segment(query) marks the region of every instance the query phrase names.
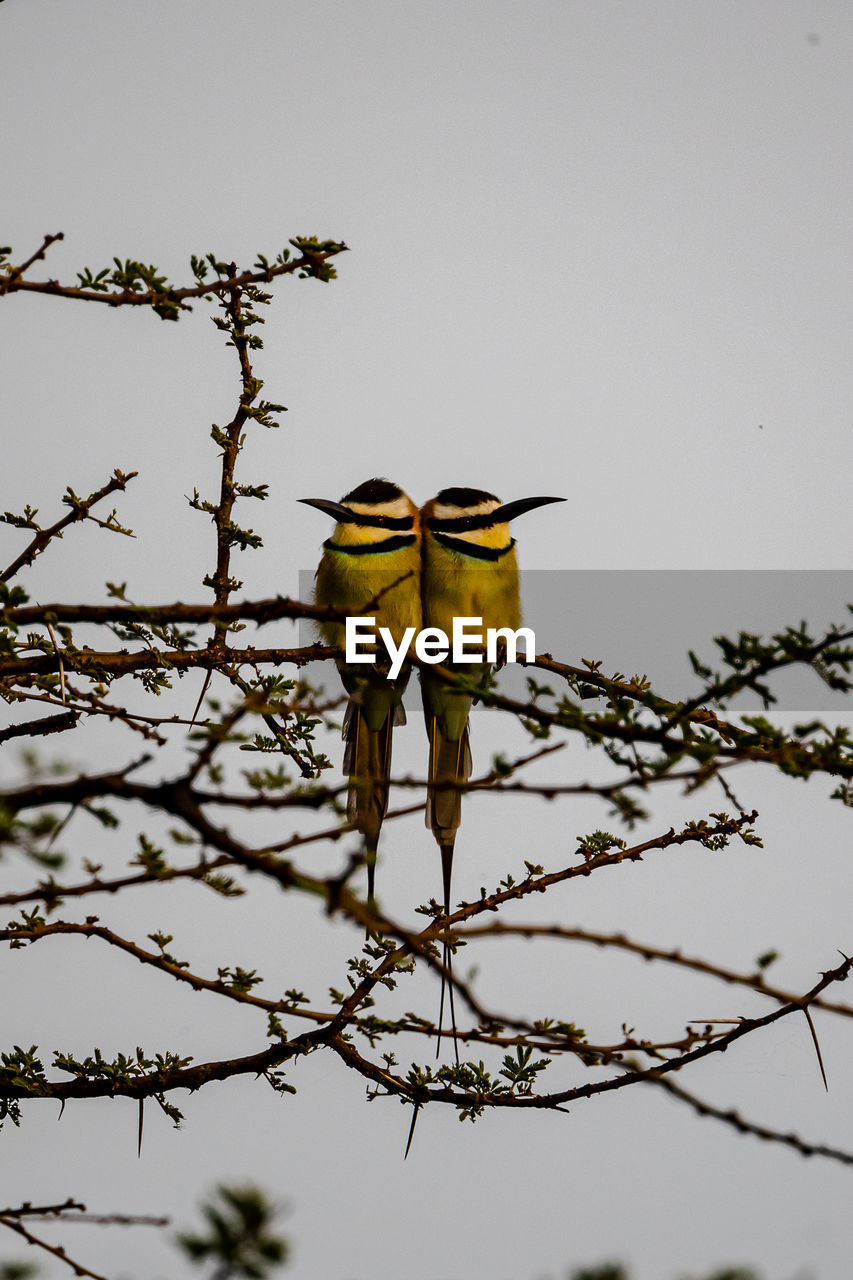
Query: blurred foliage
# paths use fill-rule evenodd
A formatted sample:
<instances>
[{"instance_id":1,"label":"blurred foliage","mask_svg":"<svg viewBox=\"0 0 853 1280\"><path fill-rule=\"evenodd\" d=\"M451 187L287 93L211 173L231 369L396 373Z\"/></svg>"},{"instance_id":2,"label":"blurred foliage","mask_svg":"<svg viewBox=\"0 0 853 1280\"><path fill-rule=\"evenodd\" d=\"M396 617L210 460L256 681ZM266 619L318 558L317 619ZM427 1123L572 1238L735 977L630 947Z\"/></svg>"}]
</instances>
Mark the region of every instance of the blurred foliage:
<instances>
[{"instance_id":1,"label":"blurred foliage","mask_svg":"<svg viewBox=\"0 0 853 1280\"><path fill-rule=\"evenodd\" d=\"M264 1193L256 1187L231 1188L220 1185L214 1198L201 1208L207 1229L206 1234L182 1233L177 1238L179 1245L195 1264L216 1263L210 1280L227 1280L231 1277L245 1277L249 1280L262 1280L287 1259L288 1247L286 1241L271 1231L276 1212Z\"/></svg>"}]
</instances>

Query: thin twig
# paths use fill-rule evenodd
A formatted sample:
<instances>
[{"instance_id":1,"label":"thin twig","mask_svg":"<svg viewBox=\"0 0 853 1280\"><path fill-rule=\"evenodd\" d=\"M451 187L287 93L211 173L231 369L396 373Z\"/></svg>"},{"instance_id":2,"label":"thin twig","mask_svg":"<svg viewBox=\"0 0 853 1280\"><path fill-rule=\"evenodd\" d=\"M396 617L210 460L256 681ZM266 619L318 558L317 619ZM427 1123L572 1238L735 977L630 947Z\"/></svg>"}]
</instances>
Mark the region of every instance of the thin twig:
<instances>
[{"instance_id":1,"label":"thin twig","mask_svg":"<svg viewBox=\"0 0 853 1280\"><path fill-rule=\"evenodd\" d=\"M48 716L38 720L25 722L0 729L0 742L22 736L33 737L64 731L75 727L79 718L79 711L71 710L66 713L52 716Z\"/></svg>"},{"instance_id":2,"label":"thin twig","mask_svg":"<svg viewBox=\"0 0 853 1280\"><path fill-rule=\"evenodd\" d=\"M17 1207L7 1207L0 1210L0 1217L7 1217L50 1216L54 1217L71 1210L85 1212L86 1206L70 1197L65 1202L57 1204L34 1206L28 1201Z\"/></svg>"},{"instance_id":3,"label":"thin twig","mask_svg":"<svg viewBox=\"0 0 853 1280\"><path fill-rule=\"evenodd\" d=\"M762 971L751 974L741 973L699 958L685 955L678 949L667 949L631 939L622 933L606 933L578 927L524 923L514 924L495 921L486 924L476 925L456 931L461 939L513 937L529 938L542 937L589 943L599 947L623 950L638 956L647 961L661 961L710 976L729 984L741 985L780 1003L789 1003L798 999L795 992L767 984ZM853 1017L853 1006L818 998L814 1003L814 1008L848 1017ZM717 1020L696 1018L691 1021L706 1023Z\"/></svg>"},{"instance_id":4,"label":"thin twig","mask_svg":"<svg viewBox=\"0 0 853 1280\"><path fill-rule=\"evenodd\" d=\"M0 275L0 297L9 292L12 287L36 261L43 260L50 245L64 239L64 232L52 234L45 234L41 246L35 251L21 265L14 267L5 275Z\"/></svg>"},{"instance_id":5,"label":"thin twig","mask_svg":"<svg viewBox=\"0 0 853 1280\"><path fill-rule=\"evenodd\" d=\"M298 259L260 271L246 271L196 286L134 292L128 289L115 293L97 291L75 286L62 286L55 280L33 281L20 278L21 267L0 275L0 294L21 291L35 292L105 304L113 307L128 306L157 306L164 302L177 303L181 310L192 310L185 304L188 299L213 297L253 284L268 283L280 276L313 270L338 254L347 251L347 246L342 242L327 250L305 253Z\"/></svg>"},{"instance_id":6,"label":"thin twig","mask_svg":"<svg viewBox=\"0 0 853 1280\"><path fill-rule=\"evenodd\" d=\"M62 531L71 524L88 519L89 509L109 494L118 490L124 491L128 482L137 476L137 472L122 473L117 469L107 484L84 500L74 504L68 514L46 529L39 529L30 543L0 576L2 580L7 581L26 565L31 565L36 558L54 538L62 536ZM39 609L43 619L45 612ZM6 621L5 613L0 620Z\"/></svg>"},{"instance_id":7,"label":"thin twig","mask_svg":"<svg viewBox=\"0 0 853 1280\"><path fill-rule=\"evenodd\" d=\"M837 1161L846 1165L853 1165L853 1153L821 1144L807 1142L795 1133L783 1133L745 1119L735 1109L723 1109L697 1097L668 1077L649 1076L648 1083L662 1089L671 1096L686 1104L700 1116L712 1118L736 1129L739 1133L751 1135L764 1141L786 1145L806 1157L817 1156Z\"/></svg>"},{"instance_id":8,"label":"thin twig","mask_svg":"<svg viewBox=\"0 0 853 1280\"><path fill-rule=\"evenodd\" d=\"M53 1246L27 1230L19 1220L0 1216L0 1224L15 1232L26 1240L30 1244L38 1247L57 1258L72 1270L77 1277L88 1277L92 1280L108 1280L108 1278L87 1268L82 1264L69 1257L63 1246Z\"/></svg>"}]
</instances>

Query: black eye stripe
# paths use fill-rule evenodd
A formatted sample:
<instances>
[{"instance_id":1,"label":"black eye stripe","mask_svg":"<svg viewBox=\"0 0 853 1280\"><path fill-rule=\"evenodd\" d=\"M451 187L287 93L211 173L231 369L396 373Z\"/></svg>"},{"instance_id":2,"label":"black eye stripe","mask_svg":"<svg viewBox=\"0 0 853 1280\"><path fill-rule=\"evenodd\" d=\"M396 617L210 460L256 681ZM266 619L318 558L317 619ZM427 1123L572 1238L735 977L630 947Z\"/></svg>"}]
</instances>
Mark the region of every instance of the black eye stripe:
<instances>
[{"instance_id":1,"label":"black eye stripe","mask_svg":"<svg viewBox=\"0 0 853 1280\"><path fill-rule=\"evenodd\" d=\"M338 518L338 523L350 523L365 527L374 527L398 530L412 530L414 522L412 516L398 517L393 517L379 514L375 515L352 511L346 518L341 514Z\"/></svg>"},{"instance_id":2,"label":"black eye stripe","mask_svg":"<svg viewBox=\"0 0 853 1280\"><path fill-rule=\"evenodd\" d=\"M502 523L499 511L489 512L489 513L451 518L432 518L427 521L427 526L431 531L450 533L471 531L488 528L497 523Z\"/></svg>"}]
</instances>

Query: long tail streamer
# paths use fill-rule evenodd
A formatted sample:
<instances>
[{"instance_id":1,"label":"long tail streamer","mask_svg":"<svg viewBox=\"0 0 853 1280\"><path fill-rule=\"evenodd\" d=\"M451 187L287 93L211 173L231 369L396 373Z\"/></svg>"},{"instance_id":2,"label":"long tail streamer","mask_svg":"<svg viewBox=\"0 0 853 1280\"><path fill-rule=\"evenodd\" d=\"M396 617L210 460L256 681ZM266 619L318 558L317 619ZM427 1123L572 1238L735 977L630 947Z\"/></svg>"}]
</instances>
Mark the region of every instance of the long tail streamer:
<instances>
[{"instance_id":1,"label":"long tail streamer","mask_svg":"<svg viewBox=\"0 0 853 1280\"><path fill-rule=\"evenodd\" d=\"M381 826L388 808L389 796L393 728L398 719L391 711L380 729L371 731L360 707L351 703L347 711L344 726L346 745L343 768L350 780L347 807L348 818L364 838L369 903L374 901L376 857Z\"/></svg>"},{"instance_id":2,"label":"long tail streamer","mask_svg":"<svg viewBox=\"0 0 853 1280\"><path fill-rule=\"evenodd\" d=\"M457 741L445 738L435 715L428 717L428 729L430 744L429 788L426 820L441 850L445 917L451 914L451 890L453 857L456 834L461 821L462 793L456 786L441 786L446 783L465 784L470 778L472 764L467 723ZM446 941L443 945L441 991L436 1056L440 1053L446 993L448 998L455 1058L458 1065L459 1058L452 973L452 949Z\"/></svg>"}]
</instances>

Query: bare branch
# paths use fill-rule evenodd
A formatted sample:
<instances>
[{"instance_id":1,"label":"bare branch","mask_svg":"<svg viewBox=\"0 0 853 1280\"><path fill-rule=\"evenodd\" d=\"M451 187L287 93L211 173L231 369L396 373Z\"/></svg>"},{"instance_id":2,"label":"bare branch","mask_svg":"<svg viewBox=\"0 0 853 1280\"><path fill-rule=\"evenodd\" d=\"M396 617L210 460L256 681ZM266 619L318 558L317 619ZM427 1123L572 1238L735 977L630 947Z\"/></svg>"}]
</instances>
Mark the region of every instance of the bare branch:
<instances>
[{"instance_id":1,"label":"bare branch","mask_svg":"<svg viewBox=\"0 0 853 1280\"><path fill-rule=\"evenodd\" d=\"M818 1156L839 1162L846 1165L853 1165L853 1153L821 1144L810 1143L794 1133L784 1133L745 1119L735 1109L723 1109L697 1097L669 1078L660 1076L649 1076L647 1082L661 1088L671 1096L684 1103L701 1116L710 1117L732 1127L740 1133L756 1137L764 1141L789 1146L804 1157Z\"/></svg>"},{"instance_id":2,"label":"bare branch","mask_svg":"<svg viewBox=\"0 0 853 1280\"><path fill-rule=\"evenodd\" d=\"M85 1212L86 1206L70 1197L66 1201L58 1204L35 1206L28 1202L14 1208L10 1207L0 1209L0 1217L51 1216L57 1216L68 1211L78 1211Z\"/></svg>"},{"instance_id":3,"label":"bare branch","mask_svg":"<svg viewBox=\"0 0 853 1280\"><path fill-rule=\"evenodd\" d=\"M762 972L745 974L699 958L684 955L679 949L666 949L633 940L621 933L603 933L583 928L574 928L560 925L508 924L502 921L494 921L487 924L473 926L457 932L461 939L496 937L544 937L591 943L596 946L620 949L636 954L645 960L662 961L714 977L726 983L744 986L781 1003L791 1003L797 999L796 993L767 984ZM818 998L813 1003L815 1008L853 1018L853 1006Z\"/></svg>"},{"instance_id":4,"label":"bare branch","mask_svg":"<svg viewBox=\"0 0 853 1280\"><path fill-rule=\"evenodd\" d=\"M39 1248L58 1259L71 1269L77 1277L88 1277L92 1280L108 1280L108 1278L87 1268L82 1264L69 1257L64 1247L60 1245L54 1246L33 1234L17 1219L0 1216L0 1224L6 1227L24 1238L26 1242Z\"/></svg>"},{"instance_id":5,"label":"bare branch","mask_svg":"<svg viewBox=\"0 0 853 1280\"><path fill-rule=\"evenodd\" d=\"M18 737L36 737L64 731L75 727L79 718L79 711L71 710L66 713L47 717L34 721L30 721L10 726L0 730L0 743Z\"/></svg>"},{"instance_id":6,"label":"bare branch","mask_svg":"<svg viewBox=\"0 0 853 1280\"><path fill-rule=\"evenodd\" d=\"M47 249L54 243L64 239L64 232L52 234L45 234L41 246L35 251L20 266L12 267L8 273L0 275L0 297L13 289L14 285L34 263L45 258Z\"/></svg>"}]
</instances>

